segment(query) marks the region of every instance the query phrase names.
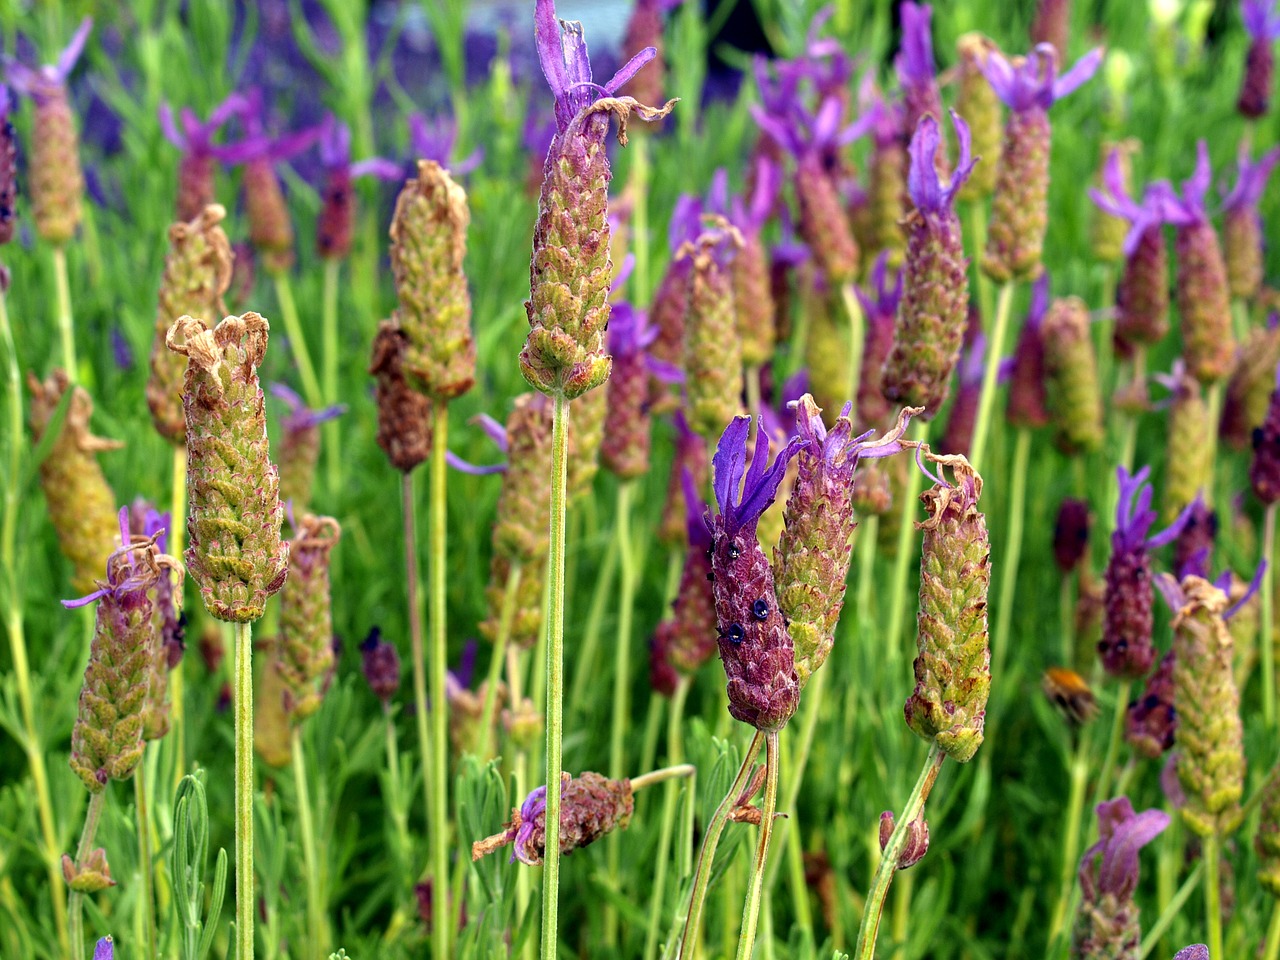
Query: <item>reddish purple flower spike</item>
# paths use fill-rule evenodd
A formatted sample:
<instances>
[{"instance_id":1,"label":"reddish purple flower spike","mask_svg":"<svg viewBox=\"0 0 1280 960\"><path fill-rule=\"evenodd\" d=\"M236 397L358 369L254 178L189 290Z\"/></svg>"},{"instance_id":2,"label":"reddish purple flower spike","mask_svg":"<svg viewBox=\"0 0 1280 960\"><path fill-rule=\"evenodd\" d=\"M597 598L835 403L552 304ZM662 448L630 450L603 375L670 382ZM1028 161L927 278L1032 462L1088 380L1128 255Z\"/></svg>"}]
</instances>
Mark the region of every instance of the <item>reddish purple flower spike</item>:
<instances>
[{"instance_id":1,"label":"reddish purple flower spike","mask_svg":"<svg viewBox=\"0 0 1280 960\"><path fill-rule=\"evenodd\" d=\"M1120 488L1116 527L1112 537L1113 549L1130 551L1139 549L1154 550L1172 542L1180 533L1190 514L1190 507L1186 508L1164 531L1150 537L1146 536L1158 515L1151 509L1152 489L1148 482L1150 467L1144 467L1132 476L1121 466L1116 469Z\"/></svg>"},{"instance_id":2,"label":"reddish purple flower spike","mask_svg":"<svg viewBox=\"0 0 1280 960\"><path fill-rule=\"evenodd\" d=\"M901 4L900 11L902 34L901 48L894 61L895 71L901 84L906 87L936 84L936 72L931 35L931 6L908 1Z\"/></svg>"},{"instance_id":3,"label":"reddish purple flower spike","mask_svg":"<svg viewBox=\"0 0 1280 960\"><path fill-rule=\"evenodd\" d=\"M1280 11L1276 7L1275 0L1241 0L1241 15L1246 30L1253 40L1272 41L1280 37Z\"/></svg>"},{"instance_id":4,"label":"reddish purple flower spike","mask_svg":"<svg viewBox=\"0 0 1280 960\"><path fill-rule=\"evenodd\" d=\"M392 643L382 639L380 628L374 626L360 646L362 661L362 671L372 691L385 705L393 698L398 690L401 678L401 664L397 649Z\"/></svg>"},{"instance_id":5,"label":"reddish purple flower spike","mask_svg":"<svg viewBox=\"0 0 1280 960\"><path fill-rule=\"evenodd\" d=\"M1085 902L1094 903L1109 895L1122 902L1131 900L1137 888L1139 873L1138 853L1168 826L1171 818L1163 811L1153 808L1136 815L1128 797L1122 797L1099 804L1095 809L1099 820L1099 841L1084 852L1078 873Z\"/></svg>"},{"instance_id":6,"label":"reddish purple flower spike","mask_svg":"<svg viewBox=\"0 0 1280 960\"><path fill-rule=\"evenodd\" d=\"M647 47L635 55L603 86L593 82L591 68L580 23L560 20L556 14L554 0L535 0L535 39L541 67L554 96L557 133L564 133L577 115L602 96L613 97L646 64L657 55L655 47Z\"/></svg>"},{"instance_id":7,"label":"reddish purple flower spike","mask_svg":"<svg viewBox=\"0 0 1280 960\"><path fill-rule=\"evenodd\" d=\"M188 156L219 158L222 147L215 146L212 141L213 137L228 120L244 111L248 106L247 99L238 93L233 93L212 110L207 121L201 122L193 110L184 106L175 119L173 108L166 102L161 103L158 112L162 132L167 140Z\"/></svg>"},{"instance_id":8,"label":"reddish purple flower spike","mask_svg":"<svg viewBox=\"0 0 1280 960\"><path fill-rule=\"evenodd\" d=\"M1057 76L1056 52L1051 44L1038 44L1017 67L998 50L993 50L980 67L998 98L1013 111L1023 112L1035 109L1048 110L1051 105L1069 94L1093 77L1102 62L1104 53L1102 48L1095 48L1083 57L1067 73Z\"/></svg>"},{"instance_id":9,"label":"reddish purple flower spike","mask_svg":"<svg viewBox=\"0 0 1280 960\"><path fill-rule=\"evenodd\" d=\"M349 126L339 120L332 114L328 114L321 124L318 145L321 162L330 172L346 172L350 177L373 176L385 180L400 180L403 173L402 167L392 161L379 157L373 157L355 163L351 162L351 134Z\"/></svg>"},{"instance_id":10,"label":"reddish purple flower spike","mask_svg":"<svg viewBox=\"0 0 1280 960\"><path fill-rule=\"evenodd\" d=\"M939 122L929 114L921 118L909 146L910 164L908 179L908 191L915 207L926 219L935 222L954 216L952 206L955 195L969 176L978 159L971 157L971 140L968 124L952 109L951 115L959 146L960 154L957 166L948 183L944 187L934 162L940 143Z\"/></svg>"},{"instance_id":11,"label":"reddish purple flower spike","mask_svg":"<svg viewBox=\"0 0 1280 960\"><path fill-rule=\"evenodd\" d=\"M749 471L746 466L747 453L746 446L750 430L750 417L738 416L725 428L713 458L714 488L720 515L723 519L724 531L733 538L746 529L753 533L762 514L772 503L790 460L800 448L802 442L794 436L778 454L771 466L767 466L769 441L762 421L757 433L755 449Z\"/></svg>"},{"instance_id":12,"label":"reddish purple flower spike","mask_svg":"<svg viewBox=\"0 0 1280 960\"><path fill-rule=\"evenodd\" d=\"M312 410L306 407L302 397L291 388L281 383L272 383L269 388L271 394L285 403L289 410L289 414L280 421L285 432L296 432L308 429L330 420L334 419L346 412L347 406L343 404L335 404L320 410Z\"/></svg>"},{"instance_id":13,"label":"reddish purple flower spike","mask_svg":"<svg viewBox=\"0 0 1280 960\"><path fill-rule=\"evenodd\" d=\"M1129 196L1124 183L1122 150L1116 149L1111 152L1103 170L1103 189L1090 188L1088 194L1095 204L1106 213L1129 221L1130 227L1123 245L1123 251L1127 257L1133 255L1144 233L1169 221L1167 199L1170 195L1171 187L1167 181L1159 181L1148 185L1139 204Z\"/></svg>"},{"instance_id":14,"label":"reddish purple flower spike","mask_svg":"<svg viewBox=\"0 0 1280 960\"><path fill-rule=\"evenodd\" d=\"M465 158L456 162L451 161L457 134L457 123L452 117L444 116L431 119L420 113L413 113L408 118L412 148L417 158L433 160L449 171L456 178L466 175L478 167L484 157L484 150L480 146ZM541 149L532 149L536 156L545 156L555 129L549 125L544 137L534 132L534 137ZM526 132L530 128L526 123Z\"/></svg>"},{"instance_id":15,"label":"reddish purple flower spike","mask_svg":"<svg viewBox=\"0 0 1280 960\"><path fill-rule=\"evenodd\" d=\"M1206 223L1208 219L1205 201L1211 182L1212 173L1206 140L1200 139L1197 144L1197 161L1192 176L1183 182L1181 198L1172 187L1168 187L1164 195L1166 210L1166 222L1180 227Z\"/></svg>"},{"instance_id":16,"label":"reddish purple flower spike","mask_svg":"<svg viewBox=\"0 0 1280 960\"><path fill-rule=\"evenodd\" d=\"M1256 215L1258 206L1272 170L1280 159L1280 146L1267 151L1256 163L1251 161L1246 148L1240 151L1237 161L1237 179L1235 185L1224 197L1222 205L1223 213L1246 212Z\"/></svg>"},{"instance_id":17,"label":"reddish purple flower spike","mask_svg":"<svg viewBox=\"0 0 1280 960\"><path fill-rule=\"evenodd\" d=\"M19 94L29 96L39 103L54 95L61 90L82 53L93 24L92 18L85 17L69 43L61 52L54 63L32 68L6 57L6 79Z\"/></svg>"},{"instance_id":18,"label":"reddish purple flower spike","mask_svg":"<svg viewBox=\"0 0 1280 960\"><path fill-rule=\"evenodd\" d=\"M1182 949L1174 956L1174 960L1211 960L1207 946L1203 944L1193 944Z\"/></svg>"}]
</instances>

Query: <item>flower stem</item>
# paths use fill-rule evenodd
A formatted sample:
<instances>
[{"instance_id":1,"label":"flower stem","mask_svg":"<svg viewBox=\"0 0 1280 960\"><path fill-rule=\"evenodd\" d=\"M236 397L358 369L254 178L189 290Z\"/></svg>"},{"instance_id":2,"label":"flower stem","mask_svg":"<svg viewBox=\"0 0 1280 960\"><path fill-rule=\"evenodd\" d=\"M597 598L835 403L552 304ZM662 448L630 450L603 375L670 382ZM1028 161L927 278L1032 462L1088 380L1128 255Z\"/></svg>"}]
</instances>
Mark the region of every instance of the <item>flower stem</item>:
<instances>
[{"instance_id":1,"label":"flower stem","mask_svg":"<svg viewBox=\"0 0 1280 960\"><path fill-rule=\"evenodd\" d=\"M235 766L234 787L235 791L236 917L236 960L252 960L254 953L254 915L256 900L254 890L253 792L254 787L252 629L251 623L234 623L235 667L234 708Z\"/></svg>"},{"instance_id":2,"label":"flower stem","mask_svg":"<svg viewBox=\"0 0 1280 960\"><path fill-rule=\"evenodd\" d=\"M287 271L278 271L273 277L278 302L291 350L297 364L303 387L303 392L307 406L313 409L318 409L323 406L323 395L315 371L300 321L296 304L293 296L291 284Z\"/></svg>"},{"instance_id":3,"label":"flower stem","mask_svg":"<svg viewBox=\"0 0 1280 960\"><path fill-rule=\"evenodd\" d=\"M1210 957L1225 957L1223 950L1223 936L1220 897L1220 866L1221 838L1216 832L1203 839L1203 858L1205 866L1204 891L1204 899L1206 914L1207 942Z\"/></svg>"},{"instance_id":4,"label":"flower stem","mask_svg":"<svg viewBox=\"0 0 1280 960\"><path fill-rule=\"evenodd\" d=\"M1011 481L1008 528L1004 557L1001 564L1000 592L992 648L992 676L1002 679L1017 582L1017 576L1023 537L1026 490L1026 477L1029 461L1031 435L1029 428L1021 427L1017 431Z\"/></svg>"},{"instance_id":5,"label":"flower stem","mask_svg":"<svg viewBox=\"0 0 1280 960\"><path fill-rule=\"evenodd\" d=\"M1010 280L1001 285L997 302L995 321L987 348L987 353L978 410L971 449L970 460L976 470L980 471L984 465L985 448L990 428L991 417L998 385L997 381L1000 363L1004 355L1004 347L1008 329L1015 283Z\"/></svg>"},{"instance_id":6,"label":"flower stem","mask_svg":"<svg viewBox=\"0 0 1280 960\"><path fill-rule=\"evenodd\" d=\"M546 797L541 946L541 960L555 960L558 944L558 917L561 789L563 720L563 664L565 561L565 525L570 405L561 392L553 397L552 474L548 564L547 631L545 671L546 699L545 783L549 786Z\"/></svg>"},{"instance_id":7,"label":"flower stem","mask_svg":"<svg viewBox=\"0 0 1280 960\"><path fill-rule=\"evenodd\" d=\"M901 493L902 498L899 506L902 512L890 599L890 610L885 638L888 648L887 667L891 669L898 664L902 655L901 640L907 602L907 582L915 555L913 544L916 531L913 521L918 509L918 501L922 480L919 470L908 468L907 481ZM928 440L929 421L917 419L911 427L915 440L924 443Z\"/></svg>"},{"instance_id":8,"label":"flower stem","mask_svg":"<svg viewBox=\"0 0 1280 960\"><path fill-rule=\"evenodd\" d=\"M392 712L389 705L384 707L384 720L388 775L388 804L397 842L397 862L402 872L409 862L410 850L410 841L407 822L407 816L400 772L400 761L396 726Z\"/></svg>"},{"instance_id":9,"label":"flower stem","mask_svg":"<svg viewBox=\"0 0 1280 960\"><path fill-rule=\"evenodd\" d=\"M70 951L65 883L60 868L60 851L43 751L37 726L25 634L25 624L17 550L17 523L21 502L22 440L24 436L21 377L4 293L0 290L0 335L7 357L6 371L8 406L8 443L3 520L0 524L0 559L5 577L5 621L23 726L23 746L31 772L36 799L49 892L57 935L63 957Z\"/></svg>"},{"instance_id":10,"label":"flower stem","mask_svg":"<svg viewBox=\"0 0 1280 960\"><path fill-rule=\"evenodd\" d=\"M700 852L688 911L677 957L686 960L693 960L713 863L720 837L737 800L749 780L755 760L765 739L764 733L757 731L748 748L739 771L724 798L707 825Z\"/></svg>"},{"instance_id":11,"label":"flower stem","mask_svg":"<svg viewBox=\"0 0 1280 960\"><path fill-rule=\"evenodd\" d=\"M512 564L509 569L499 616L498 632L493 648L486 683L476 755L483 759L489 756L496 704L499 679L506 660L506 654L509 644L511 629L522 572L522 565L518 562ZM512 701L512 710L517 709L519 704Z\"/></svg>"},{"instance_id":12,"label":"flower stem","mask_svg":"<svg viewBox=\"0 0 1280 960\"><path fill-rule=\"evenodd\" d=\"M766 776L757 849L749 878L736 960L750 960L753 951L765 873L776 808L779 758L778 751L779 736L777 730L766 734Z\"/></svg>"},{"instance_id":13,"label":"flower stem","mask_svg":"<svg viewBox=\"0 0 1280 960\"><path fill-rule=\"evenodd\" d=\"M435 960L447 960L450 956L449 947L450 933L448 891L449 861L448 761L446 678L447 666L446 576L446 459L448 424L448 405L438 398L433 404L432 455L430 466L430 612L431 646L430 657L432 762L431 800L429 804L432 870L434 886L432 939Z\"/></svg>"},{"instance_id":14,"label":"flower stem","mask_svg":"<svg viewBox=\"0 0 1280 960\"><path fill-rule=\"evenodd\" d=\"M300 726L295 726L292 732L292 760L295 791L303 856L306 889L307 943L306 956L319 956L328 948L329 940L327 915L323 907L313 814L310 800L303 744Z\"/></svg>"},{"instance_id":15,"label":"flower stem","mask_svg":"<svg viewBox=\"0 0 1280 960\"><path fill-rule=\"evenodd\" d=\"M518 648L508 645L506 656L508 689L513 711L519 711L522 700L522 671ZM512 777L516 804L528 794L528 751L523 743L515 743L514 748L515 755L512 766ZM516 879L516 916L523 919L527 913L531 896L531 871L519 870ZM531 936L524 940L522 957L529 960L533 957L535 945Z\"/></svg>"},{"instance_id":16,"label":"flower stem","mask_svg":"<svg viewBox=\"0 0 1280 960\"><path fill-rule=\"evenodd\" d=\"M86 814L85 822L75 857L76 868L83 866L93 848L93 843L105 804L109 782L103 789L91 795ZM84 893L73 890L68 897L71 952L72 960L84 960L85 952L83 913Z\"/></svg>"},{"instance_id":17,"label":"flower stem","mask_svg":"<svg viewBox=\"0 0 1280 960\"><path fill-rule=\"evenodd\" d=\"M689 778L696 772L696 767L691 764L683 763L670 765L633 778L629 778L630 783L633 793L650 786L680 778Z\"/></svg>"},{"instance_id":18,"label":"flower stem","mask_svg":"<svg viewBox=\"0 0 1280 960\"><path fill-rule=\"evenodd\" d=\"M1124 733L1131 682L1126 680L1121 682L1116 692L1116 709L1105 756L1095 789L1094 798L1095 803L1108 799L1108 794L1112 772L1118 757L1119 745Z\"/></svg>"},{"instance_id":19,"label":"flower stem","mask_svg":"<svg viewBox=\"0 0 1280 960\"><path fill-rule=\"evenodd\" d=\"M1265 954L1263 960L1276 960L1280 955L1280 899L1273 898L1272 905L1272 915L1265 941Z\"/></svg>"},{"instance_id":20,"label":"flower stem","mask_svg":"<svg viewBox=\"0 0 1280 960\"><path fill-rule=\"evenodd\" d=\"M614 679L610 745L609 778L622 779L626 767L625 734L630 718L630 647L636 586L636 565L630 530L630 514L634 484L630 481L622 481L617 488L615 539L620 554L619 574L618 615L615 648ZM620 860L620 831L611 831L606 840L607 877L614 890L618 888ZM607 903L604 910L604 944L611 947L616 943L618 918L616 908Z\"/></svg>"},{"instance_id":21,"label":"flower stem","mask_svg":"<svg viewBox=\"0 0 1280 960\"><path fill-rule=\"evenodd\" d=\"M609 602L619 559L618 539L610 538L597 576L582 642L575 660L575 675L569 701L571 710L575 715L581 715L588 705L588 690L595 677L594 667L600 644L601 631L605 609Z\"/></svg>"},{"instance_id":22,"label":"flower stem","mask_svg":"<svg viewBox=\"0 0 1280 960\"><path fill-rule=\"evenodd\" d=\"M916 783L884 849L865 902L857 944L853 957L857 960L873 960L884 902L897 869L897 865L908 836L910 824L920 816L946 756L935 741L930 745L929 751Z\"/></svg>"},{"instance_id":23,"label":"flower stem","mask_svg":"<svg viewBox=\"0 0 1280 960\"><path fill-rule=\"evenodd\" d=\"M841 295L847 319L850 339L849 374L846 399L856 404L859 389L862 360L865 338L865 317L853 283L847 282L841 286Z\"/></svg>"},{"instance_id":24,"label":"flower stem","mask_svg":"<svg viewBox=\"0 0 1280 960\"><path fill-rule=\"evenodd\" d=\"M173 488L171 506L171 526L169 538L169 551L173 557L182 558L186 528L187 491L186 486L187 464L187 449L184 443L173 447ZM171 712L171 727L169 736L175 756L174 777L175 786L185 774L185 708L183 662L181 659L169 673Z\"/></svg>"},{"instance_id":25,"label":"flower stem","mask_svg":"<svg viewBox=\"0 0 1280 960\"><path fill-rule=\"evenodd\" d=\"M1199 883L1204 869L1203 859L1195 867L1143 938L1140 948L1134 960L1143 960L1150 954L1175 918L1180 915L1183 906L1194 890L1195 886ZM1267 960L1275 960L1275 954L1269 954ZM1268 946L1270 947L1272 937L1268 936ZM1273 916L1273 930L1276 921ZM1276 915L1280 916L1280 910Z\"/></svg>"},{"instance_id":26,"label":"flower stem","mask_svg":"<svg viewBox=\"0 0 1280 960\"><path fill-rule=\"evenodd\" d=\"M858 624L871 624L873 616L871 608L875 575L875 565L880 517L872 513L860 523L855 535L856 541L854 546L858 556L858 581L856 595Z\"/></svg>"},{"instance_id":27,"label":"flower stem","mask_svg":"<svg viewBox=\"0 0 1280 960\"><path fill-rule=\"evenodd\" d=\"M667 868L674 828L676 806L680 788L679 783L669 782L665 791L650 899L647 929L643 956L645 960L655 960L659 933L663 927L662 916ZM690 677L681 674L671 701L667 745L667 759L670 764L680 764L683 758L682 723L687 698L692 682ZM636 781L632 780L633 791Z\"/></svg>"},{"instance_id":28,"label":"flower stem","mask_svg":"<svg viewBox=\"0 0 1280 960\"><path fill-rule=\"evenodd\" d=\"M1266 566L1263 577L1261 603L1261 655L1263 714L1265 726L1269 728L1274 726L1276 718L1275 665L1273 630L1274 604L1275 595L1274 548L1276 521L1276 503L1272 502L1266 508L1264 519L1263 560Z\"/></svg>"},{"instance_id":29,"label":"flower stem","mask_svg":"<svg viewBox=\"0 0 1280 960\"><path fill-rule=\"evenodd\" d=\"M322 381L324 404L338 403L338 360L340 348L338 341L338 312L340 260L331 258L325 260L322 300ZM341 467L339 425L334 419L323 424L325 465L327 486L330 497L334 497L341 486Z\"/></svg>"},{"instance_id":30,"label":"flower stem","mask_svg":"<svg viewBox=\"0 0 1280 960\"><path fill-rule=\"evenodd\" d=\"M58 245L52 249L57 306L57 317L61 343L62 361L71 385L79 384L79 377L74 336L73 319L65 247Z\"/></svg>"},{"instance_id":31,"label":"flower stem","mask_svg":"<svg viewBox=\"0 0 1280 960\"><path fill-rule=\"evenodd\" d=\"M1085 734L1080 737L1070 763L1070 791L1068 803L1066 830L1063 846L1059 893L1051 919L1046 943L1051 946L1064 931L1073 887L1079 842L1081 816L1083 812L1085 791L1088 774L1090 750L1092 745L1091 728L1086 728Z\"/></svg>"},{"instance_id":32,"label":"flower stem","mask_svg":"<svg viewBox=\"0 0 1280 960\"><path fill-rule=\"evenodd\" d=\"M147 801L145 763L140 763L135 772L134 781L136 825L139 849L139 866L141 878L141 909L146 943L147 957L156 957L156 919L151 841L150 807Z\"/></svg>"},{"instance_id":33,"label":"flower stem","mask_svg":"<svg viewBox=\"0 0 1280 960\"><path fill-rule=\"evenodd\" d=\"M417 551L416 520L412 472L405 472L402 477L402 514L404 533L406 583L410 631L416 730L424 780L424 812L431 807L430 759L430 740L428 732L428 720L425 667L425 647L419 596L421 587Z\"/></svg>"}]
</instances>

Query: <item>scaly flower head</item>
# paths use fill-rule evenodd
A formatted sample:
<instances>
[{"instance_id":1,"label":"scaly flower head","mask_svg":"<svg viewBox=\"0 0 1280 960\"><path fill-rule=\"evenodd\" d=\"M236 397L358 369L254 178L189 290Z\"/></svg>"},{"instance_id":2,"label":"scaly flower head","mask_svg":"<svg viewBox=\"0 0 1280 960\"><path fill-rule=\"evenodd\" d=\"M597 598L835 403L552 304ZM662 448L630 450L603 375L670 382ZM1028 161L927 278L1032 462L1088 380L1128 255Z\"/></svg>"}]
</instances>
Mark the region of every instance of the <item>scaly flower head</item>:
<instances>
[{"instance_id":1,"label":"scaly flower head","mask_svg":"<svg viewBox=\"0 0 1280 960\"><path fill-rule=\"evenodd\" d=\"M1242 18L1250 39L1240 91L1236 107L1242 115L1252 120L1265 116L1269 109L1274 72L1274 58L1273 43L1280 35L1280 11L1276 10L1275 0L1243 0L1241 7Z\"/></svg>"},{"instance_id":2,"label":"scaly flower head","mask_svg":"<svg viewBox=\"0 0 1280 960\"><path fill-rule=\"evenodd\" d=\"M895 268L890 278L889 252L885 251L878 256L870 276L870 285L858 285L855 290L865 315L866 330L856 402L857 422L864 424L883 423L890 411L890 405L884 393L883 384L885 361L893 348L897 310L903 294L903 271Z\"/></svg>"},{"instance_id":3,"label":"scaly flower head","mask_svg":"<svg viewBox=\"0 0 1280 960\"><path fill-rule=\"evenodd\" d=\"M943 119L931 37L931 5L919 4L907 0L899 7L902 31L901 47L893 63L903 92L905 111L905 130L914 130L923 116L933 116L938 123ZM937 160L941 169L946 170L945 145L941 155Z\"/></svg>"},{"instance_id":4,"label":"scaly flower head","mask_svg":"<svg viewBox=\"0 0 1280 960\"><path fill-rule=\"evenodd\" d=\"M362 660L362 671L373 693L387 706L400 688L401 668L400 658L395 645L383 639L379 628L373 627L360 647Z\"/></svg>"},{"instance_id":5,"label":"scaly flower head","mask_svg":"<svg viewBox=\"0 0 1280 960\"><path fill-rule=\"evenodd\" d=\"M1018 427L1037 428L1050 423L1050 414L1047 405L1045 362L1045 347L1042 328L1050 303L1050 282L1048 273L1042 273L1032 288L1032 296L1027 315L1021 328L1013 357L1008 398L1007 415L1010 423Z\"/></svg>"}]
</instances>

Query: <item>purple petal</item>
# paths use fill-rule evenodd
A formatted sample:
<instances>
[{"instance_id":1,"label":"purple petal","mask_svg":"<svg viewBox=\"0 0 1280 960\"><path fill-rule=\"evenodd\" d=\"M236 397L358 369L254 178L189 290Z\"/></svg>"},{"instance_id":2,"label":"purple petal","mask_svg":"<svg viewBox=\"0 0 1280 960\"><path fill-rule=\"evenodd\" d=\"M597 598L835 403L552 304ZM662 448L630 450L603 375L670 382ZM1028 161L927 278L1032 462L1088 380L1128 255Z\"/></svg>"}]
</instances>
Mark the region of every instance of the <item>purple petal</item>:
<instances>
[{"instance_id":1,"label":"purple petal","mask_svg":"<svg viewBox=\"0 0 1280 960\"><path fill-rule=\"evenodd\" d=\"M657 56L656 48L651 46L645 48L633 56L604 86L604 91L611 96L632 79L639 70Z\"/></svg>"},{"instance_id":2,"label":"purple petal","mask_svg":"<svg viewBox=\"0 0 1280 960\"><path fill-rule=\"evenodd\" d=\"M508 452L508 435L505 427L490 415L482 413L472 418L472 422L480 426L481 428L504 454Z\"/></svg>"},{"instance_id":3,"label":"purple petal","mask_svg":"<svg viewBox=\"0 0 1280 960\"><path fill-rule=\"evenodd\" d=\"M554 96L558 99L567 91L572 81L565 62L565 51L562 43L560 22L555 11L554 0L536 0L534 13L535 43L542 71Z\"/></svg>"},{"instance_id":4,"label":"purple petal","mask_svg":"<svg viewBox=\"0 0 1280 960\"><path fill-rule=\"evenodd\" d=\"M736 416L723 432L713 456L713 487L720 513L727 515L732 512L745 469L746 461L746 441L750 431L750 417Z\"/></svg>"},{"instance_id":5,"label":"purple petal","mask_svg":"<svg viewBox=\"0 0 1280 960\"><path fill-rule=\"evenodd\" d=\"M446 451L446 460L448 465L461 472L472 475L481 476L505 472L507 468L506 462L490 465L477 465L463 459L451 451Z\"/></svg>"},{"instance_id":6,"label":"purple petal","mask_svg":"<svg viewBox=\"0 0 1280 960\"><path fill-rule=\"evenodd\" d=\"M402 166L390 160L379 157L373 157L352 164L350 171L353 178L369 176L388 181L399 181L404 175Z\"/></svg>"},{"instance_id":7,"label":"purple petal","mask_svg":"<svg viewBox=\"0 0 1280 960\"><path fill-rule=\"evenodd\" d=\"M100 938L96 943L93 956L93 960L114 960L114 951L113 940L111 936Z\"/></svg>"},{"instance_id":8,"label":"purple petal","mask_svg":"<svg viewBox=\"0 0 1280 960\"><path fill-rule=\"evenodd\" d=\"M1052 85L1052 101L1060 100L1074 91L1094 76L1103 61L1104 51L1102 47L1097 47L1081 58L1064 74L1059 77Z\"/></svg>"},{"instance_id":9,"label":"purple petal","mask_svg":"<svg viewBox=\"0 0 1280 960\"><path fill-rule=\"evenodd\" d=\"M60 54L55 66L55 73L59 82L64 82L74 67L82 52L93 26L93 21L91 17L85 17L70 41Z\"/></svg>"},{"instance_id":10,"label":"purple petal","mask_svg":"<svg viewBox=\"0 0 1280 960\"><path fill-rule=\"evenodd\" d=\"M158 110L158 116L163 135L173 145L184 151L188 148L187 138L177 127L172 109L168 102L162 101Z\"/></svg>"},{"instance_id":11,"label":"purple petal","mask_svg":"<svg viewBox=\"0 0 1280 960\"><path fill-rule=\"evenodd\" d=\"M1186 603L1186 598L1177 579L1171 574L1162 571L1156 575L1154 579L1155 585L1172 612L1176 615Z\"/></svg>"},{"instance_id":12,"label":"purple petal","mask_svg":"<svg viewBox=\"0 0 1280 960\"><path fill-rule=\"evenodd\" d=\"M1242 597L1224 611L1223 619L1227 620L1234 616L1259 591L1267 569L1267 564L1265 559L1259 563L1254 575L1251 579L1248 588ZM1229 585L1229 570L1228 573L1228 587ZM1229 592L1225 588L1223 592Z\"/></svg>"}]
</instances>

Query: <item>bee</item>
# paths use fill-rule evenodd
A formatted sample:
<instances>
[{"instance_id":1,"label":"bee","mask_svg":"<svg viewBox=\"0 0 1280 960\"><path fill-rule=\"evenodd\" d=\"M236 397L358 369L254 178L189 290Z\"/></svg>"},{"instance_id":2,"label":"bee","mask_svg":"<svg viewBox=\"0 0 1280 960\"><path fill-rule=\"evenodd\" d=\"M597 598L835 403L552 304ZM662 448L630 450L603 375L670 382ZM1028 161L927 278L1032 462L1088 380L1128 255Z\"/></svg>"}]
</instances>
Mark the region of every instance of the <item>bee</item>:
<instances>
[{"instance_id":1,"label":"bee","mask_svg":"<svg viewBox=\"0 0 1280 960\"><path fill-rule=\"evenodd\" d=\"M1065 717L1073 724L1079 726L1089 722L1096 716L1098 709L1095 697L1086 680L1074 670L1064 667L1050 667L1043 673L1041 684L1044 694Z\"/></svg>"}]
</instances>

